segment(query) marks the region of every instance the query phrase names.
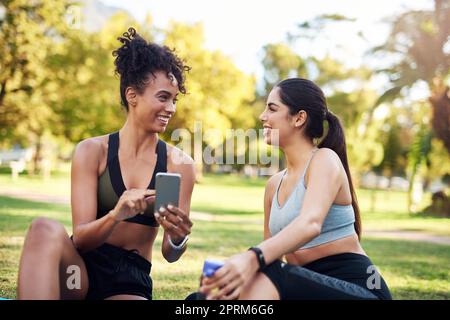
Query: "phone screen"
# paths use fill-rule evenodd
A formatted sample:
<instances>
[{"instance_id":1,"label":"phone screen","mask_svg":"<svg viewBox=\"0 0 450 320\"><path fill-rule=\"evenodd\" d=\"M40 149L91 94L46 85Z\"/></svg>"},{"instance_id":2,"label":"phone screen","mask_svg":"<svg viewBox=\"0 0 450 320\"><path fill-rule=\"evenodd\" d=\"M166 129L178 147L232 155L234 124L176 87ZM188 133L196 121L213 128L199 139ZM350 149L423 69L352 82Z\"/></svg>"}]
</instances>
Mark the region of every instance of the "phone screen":
<instances>
[{"instance_id":1,"label":"phone screen","mask_svg":"<svg viewBox=\"0 0 450 320\"><path fill-rule=\"evenodd\" d=\"M174 206L178 207L179 203L180 183L181 179L181 175L176 173L157 173L156 178L156 197L154 211L158 210L162 206L166 207L170 204Z\"/></svg>"}]
</instances>

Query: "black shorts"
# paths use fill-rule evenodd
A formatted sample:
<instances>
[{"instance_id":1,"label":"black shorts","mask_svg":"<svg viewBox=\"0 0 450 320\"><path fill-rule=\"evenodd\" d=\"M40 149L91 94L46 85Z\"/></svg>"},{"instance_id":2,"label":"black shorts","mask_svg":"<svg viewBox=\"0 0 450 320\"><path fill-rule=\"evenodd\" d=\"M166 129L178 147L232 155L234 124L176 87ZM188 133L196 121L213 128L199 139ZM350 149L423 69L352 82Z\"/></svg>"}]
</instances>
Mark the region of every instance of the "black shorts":
<instances>
[{"instance_id":1,"label":"black shorts","mask_svg":"<svg viewBox=\"0 0 450 320\"><path fill-rule=\"evenodd\" d=\"M151 263L133 250L126 250L104 242L104 244L93 250L84 253L80 253L85 263L87 270L89 282L89 287L86 299L91 300L101 300L116 295L125 294L141 296L149 300L152 300L152 280L150 276L151 267Z\"/></svg>"},{"instance_id":2,"label":"black shorts","mask_svg":"<svg viewBox=\"0 0 450 320\"><path fill-rule=\"evenodd\" d=\"M320 300L327 299L377 299L390 300L392 298L386 283L368 257L364 255L351 253L343 253L322 258L303 266L290 265L278 260L268 266L262 271L273 283L277 289L282 300L309 299L316 299Z\"/></svg>"}]
</instances>

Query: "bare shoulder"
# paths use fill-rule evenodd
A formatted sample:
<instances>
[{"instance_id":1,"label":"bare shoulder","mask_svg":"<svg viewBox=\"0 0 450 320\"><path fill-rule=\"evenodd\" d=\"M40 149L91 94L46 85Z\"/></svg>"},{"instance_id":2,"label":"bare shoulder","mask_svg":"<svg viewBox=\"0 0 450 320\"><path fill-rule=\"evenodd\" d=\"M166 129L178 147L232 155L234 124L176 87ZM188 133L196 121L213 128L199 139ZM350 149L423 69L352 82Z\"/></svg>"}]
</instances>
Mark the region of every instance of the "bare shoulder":
<instances>
[{"instance_id":1,"label":"bare shoulder","mask_svg":"<svg viewBox=\"0 0 450 320\"><path fill-rule=\"evenodd\" d=\"M329 148L320 148L316 153L313 158L307 171L305 178L305 184L308 185L310 176L326 176L329 181L338 180L345 177L345 171L339 157L335 151Z\"/></svg>"},{"instance_id":2,"label":"bare shoulder","mask_svg":"<svg viewBox=\"0 0 450 320\"><path fill-rule=\"evenodd\" d=\"M81 141L77 144L75 151L76 154L83 154L90 155L102 153L102 152L107 151L108 137L107 135L103 135L105 136L100 136L88 138Z\"/></svg>"},{"instance_id":3,"label":"bare shoulder","mask_svg":"<svg viewBox=\"0 0 450 320\"><path fill-rule=\"evenodd\" d=\"M311 160L311 166L312 170L316 169L325 170L325 169L330 170L335 170L339 171L341 167L342 166L341 161L337 153L333 150L329 148L320 148L316 153L312 162Z\"/></svg>"},{"instance_id":4,"label":"bare shoulder","mask_svg":"<svg viewBox=\"0 0 450 320\"><path fill-rule=\"evenodd\" d=\"M108 142L108 135L103 135L105 136L100 136L88 138L79 142L76 147L74 153L73 158L73 162L80 162L90 166L94 165L98 166L100 162L105 156L107 154Z\"/></svg>"}]
</instances>

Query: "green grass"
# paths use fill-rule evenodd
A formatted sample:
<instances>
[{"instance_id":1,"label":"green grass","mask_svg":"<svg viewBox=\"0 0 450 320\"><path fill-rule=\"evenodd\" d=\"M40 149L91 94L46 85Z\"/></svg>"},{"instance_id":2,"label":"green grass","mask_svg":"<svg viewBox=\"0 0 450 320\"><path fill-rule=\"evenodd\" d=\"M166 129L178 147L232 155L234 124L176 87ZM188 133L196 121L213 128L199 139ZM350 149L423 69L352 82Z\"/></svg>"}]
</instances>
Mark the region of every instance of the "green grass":
<instances>
[{"instance_id":1,"label":"green grass","mask_svg":"<svg viewBox=\"0 0 450 320\"><path fill-rule=\"evenodd\" d=\"M450 264L450 246L416 242L367 238L362 241L362 245L374 264L378 267L383 277L386 281L391 290L394 299L450 299L450 270L448 267Z\"/></svg>"},{"instance_id":2,"label":"green grass","mask_svg":"<svg viewBox=\"0 0 450 320\"><path fill-rule=\"evenodd\" d=\"M242 251L262 240L262 203L265 179L244 179L231 176L205 176L201 184L196 185L193 196L192 210L213 213L216 221L196 220L190 242L189 249L179 262L172 264L165 262L159 250L162 232L158 236L153 261L152 275L154 282L154 299L182 299L197 288L202 264L205 258L223 259L231 255ZM379 239L363 237L363 247L380 270L390 288L395 299L450 299L450 246L395 240ZM37 216L46 216L62 221L70 233L71 224L70 206L47 204L0 196L0 296L14 298L15 294L18 264L23 240L30 222ZM359 196L363 214L363 224L365 229L392 230L419 230L441 235L450 235L450 219L429 218L418 215L410 215L403 209L405 198L404 193L386 192L377 191L376 195L377 199L375 208L370 208L371 191L359 190ZM20 177L20 190L59 194L58 187L66 184L64 177L59 177L42 184L39 180ZM7 181L9 177L0 175L0 185ZM15 188L9 181L8 186Z\"/></svg>"},{"instance_id":3,"label":"green grass","mask_svg":"<svg viewBox=\"0 0 450 320\"><path fill-rule=\"evenodd\" d=\"M192 233L188 252L183 257L181 263L168 264L163 258L159 250L155 250L155 254L153 260L152 275L154 282L154 299L182 299L198 287L198 281L204 258L212 258L223 259L247 248L251 245L261 240L261 225L252 223L248 225L240 223L241 219L234 222L219 222L195 221L195 227ZM46 216L62 222L70 233L71 225L70 210L69 206L46 204L0 196L0 297L15 298L15 292L19 258L26 230L33 219L39 216ZM156 248L161 248L161 232L155 244Z\"/></svg>"},{"instance_id":4,"label":"green grass","mask_svg":"<svg viewBox=\"0 0 450 320\"><path fill-rule=\"evenodd\" d=\"M213 213L220 216L225 215L235 215L248 218L261 218L263 213L263 207L264 187L267 179L249 179L232 176L221 176L207 175L202 179L202 183L195 185L192 201L192 210ZM394 191L372 190L359 189L357 193L360 206L364 230L372 230L376 231L383 230L423 231L435 235L450 236L450 219L426 216L416 213L411 215L407 211L407 196L405 192ZM427 206L429 199L429 194L423 198L422 207Z\"/></svg>"}]
</instances>

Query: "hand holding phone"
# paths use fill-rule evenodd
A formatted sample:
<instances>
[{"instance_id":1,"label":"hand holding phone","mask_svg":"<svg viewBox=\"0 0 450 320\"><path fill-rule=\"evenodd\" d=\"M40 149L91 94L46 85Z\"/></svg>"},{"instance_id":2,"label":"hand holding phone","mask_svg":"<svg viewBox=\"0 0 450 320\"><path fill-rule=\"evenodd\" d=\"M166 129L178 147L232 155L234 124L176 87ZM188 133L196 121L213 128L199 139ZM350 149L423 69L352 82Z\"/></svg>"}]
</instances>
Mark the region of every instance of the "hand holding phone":
<instances>
[{"instance_id":1,"label":"hand holding phone","mask_svg":"<svg viewBox=\"0 0 450 320\"><path fill-rule=\"evenodd\" d=\"M159 210L162 207L166 208L170 204L178 208L179 202L180 185L181 179L181 175L176 173L160 173L162 172L156 174L156 193L155 208L155 212Z\"/></svg>"},{"instance_id":2,"label":"hand holding phone","mask_svg":"<svg viewBox=\"0 0 450 320\"><path fill-rule=\"evenodd\" d=\"M178 207L181 178L181 174L173 173L160 172L156 174L155 189L156 194L146 197L145 200L147 202L148 206L143 214L147 216L152 216L162 207L166 208L170 204L176 207Z\"/></svg>"},{"instance_id":3,"label":"hand holding phone","mask_svg":"<svg viewBox=\"0 0 450 320\"><path fill-rule=\"evenodd\" d=\"M156 188L155 211L155 217L157 222L162 226L164 230L170 237L173 244L178 245L186 241L187 237L191 232L191 228L193 224L188 215L179 206L181 175L176 173L158 173L156 176Z\"/></svg>"}]
</instances>

